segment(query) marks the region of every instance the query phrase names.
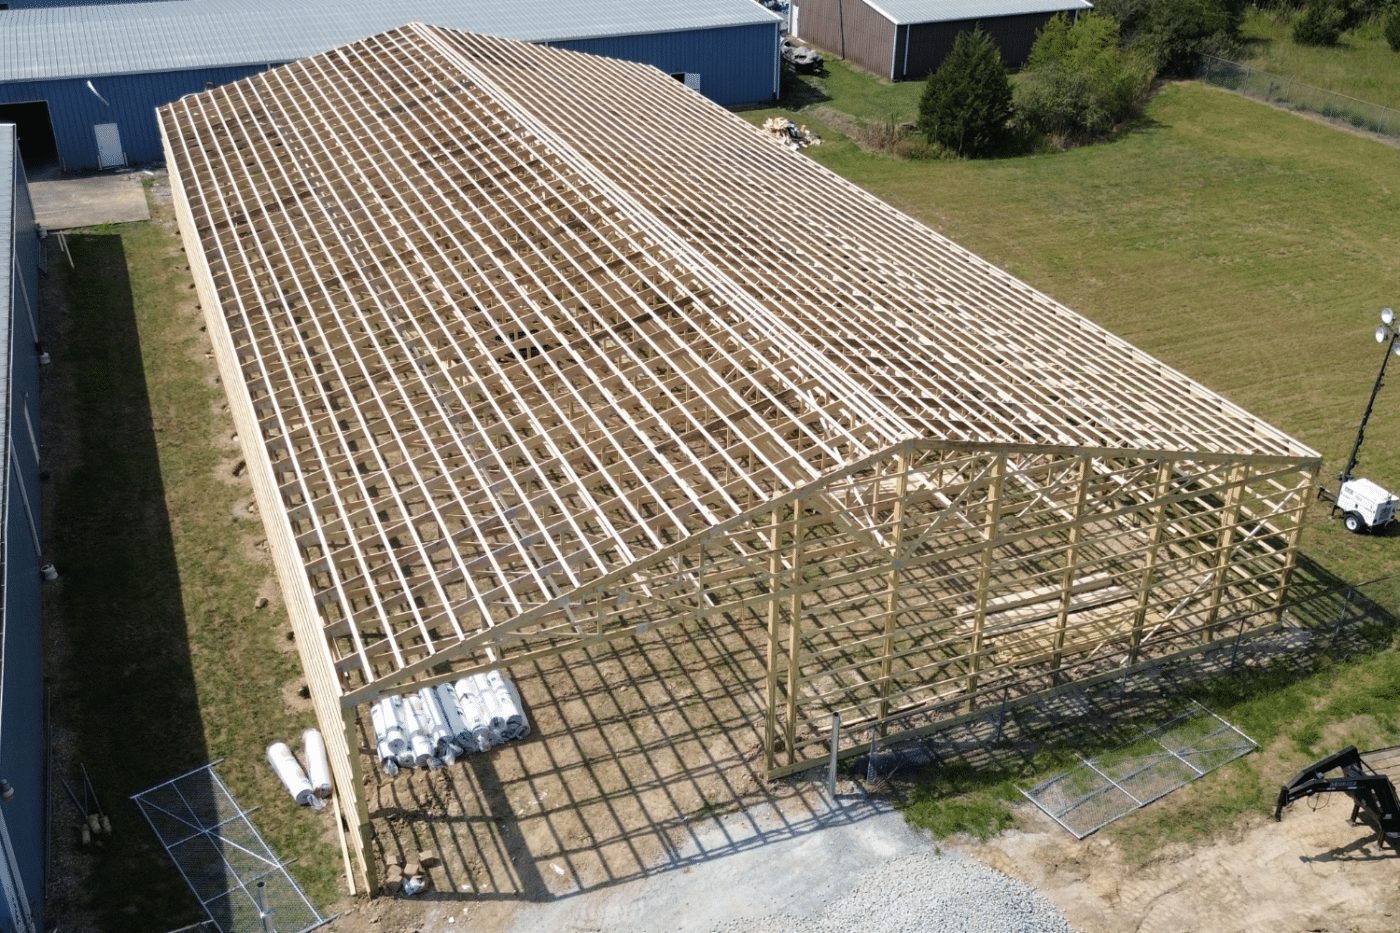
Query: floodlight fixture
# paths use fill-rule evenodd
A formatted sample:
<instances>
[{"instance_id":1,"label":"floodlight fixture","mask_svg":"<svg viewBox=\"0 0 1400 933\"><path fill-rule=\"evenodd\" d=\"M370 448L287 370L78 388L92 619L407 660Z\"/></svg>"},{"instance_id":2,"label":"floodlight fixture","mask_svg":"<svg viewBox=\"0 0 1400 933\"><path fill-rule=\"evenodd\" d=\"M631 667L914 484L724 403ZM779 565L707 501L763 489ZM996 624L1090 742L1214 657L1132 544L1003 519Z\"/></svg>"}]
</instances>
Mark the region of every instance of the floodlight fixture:
<instances>
[{"instance_id":1,"label":"floodlight fixture","mask_svg":"<svg viewBox=\"0 0 1400 933\"><path fill-rule=\"evenodd\" d=\"M1353 478L1352 472L1356 465L1366 426L1374 406L1375 399L1382 385L1387 365L1392 351L1400 357L1400 324L1396 324L1396 315L1392 308L1386 307L1380 311L1381 324L1375 328L1374 336L1377 343L1388 344L1383 356L1381 366L1367 406L1360 423L1354 445L1346 466L1338 475L1339 481L1344 484Z\"/></svg>"}]
</instances>

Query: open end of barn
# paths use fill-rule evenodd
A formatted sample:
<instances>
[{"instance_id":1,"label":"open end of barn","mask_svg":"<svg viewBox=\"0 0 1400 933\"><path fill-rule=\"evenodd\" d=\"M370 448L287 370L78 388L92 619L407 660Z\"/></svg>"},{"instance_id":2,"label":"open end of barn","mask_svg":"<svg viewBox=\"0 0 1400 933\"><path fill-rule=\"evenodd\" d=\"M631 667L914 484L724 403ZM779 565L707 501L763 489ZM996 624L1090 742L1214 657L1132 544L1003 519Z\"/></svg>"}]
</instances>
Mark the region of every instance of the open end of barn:
<instances>
[{"instance_id":1,"label":"open end of barn","mask_svg":"<svg viewBox=\"0 0 1400 933\"><path fill-rule=\"evenodd\" d=\"M938 727L975 711L1273 624L1295 559L1300 522L1320 461L1312 450L804 158L652 67L420 25L410 25L171 104L159 113L181 227L314 699L363 870L372 878L357 717L377 698L655 632L684 641L696 624L719 621L765 645L752 716L763 723L762 772L770 778L807 768L824 756L830 720L895 736Z\"/></svg>"}]
</instances>

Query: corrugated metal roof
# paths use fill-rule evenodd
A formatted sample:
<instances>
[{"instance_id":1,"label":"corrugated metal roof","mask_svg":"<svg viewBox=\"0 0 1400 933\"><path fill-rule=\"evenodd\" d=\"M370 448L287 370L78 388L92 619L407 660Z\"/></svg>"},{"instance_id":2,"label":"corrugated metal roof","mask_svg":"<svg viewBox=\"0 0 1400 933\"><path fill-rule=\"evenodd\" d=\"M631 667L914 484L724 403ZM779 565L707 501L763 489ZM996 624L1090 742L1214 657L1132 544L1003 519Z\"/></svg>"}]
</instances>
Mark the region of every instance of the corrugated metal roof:
<instances>
[{"instance_id":1,"label":"corrugated metal roof","mask_svg":"<svg viewBox=\"0 0 1400 933\"><path fill-rule=\"evenodd\" d=\"M1093 9L1093 4L1087 0L865 0L869 5L896 24L912 24L934 22L951 22L1030 14Z\"/></svg>"},{"instance_id":2,"label":"corrugated metal roof","mask_svg":"<svg viewBox=\"0 0 1400 933\"><path fill-rule=\"evenodd\" d=\"M0 346L7 349L0 357L0 392L8 392L10 378L8 349L11 320L14 314L15 244L15 230L19 155L18 151L16 125L9 123L0 123L0 180L0 235ZM3 445L7 435L6 414L8 406L0 404L0 454L4 454ZM9 461L6 456L0 466L0 483L9 471Z\"/></svg>"},{"instance_id":3,"label":"corrugated metal roof","mask_svg":"<svg viewBox=\"0 0 1400 933\"><path fill-rule=\"evenodd\" d=\"M348 0L294 4L284 0L248 0L233 7L223 0L169 0L162 2L15 10L0 13L0 83L294 61L413 21L534 42L659 33L776 22L776 15L748 0L574 0L536 5L514 0Z\"/></svg>"}]
</instances>

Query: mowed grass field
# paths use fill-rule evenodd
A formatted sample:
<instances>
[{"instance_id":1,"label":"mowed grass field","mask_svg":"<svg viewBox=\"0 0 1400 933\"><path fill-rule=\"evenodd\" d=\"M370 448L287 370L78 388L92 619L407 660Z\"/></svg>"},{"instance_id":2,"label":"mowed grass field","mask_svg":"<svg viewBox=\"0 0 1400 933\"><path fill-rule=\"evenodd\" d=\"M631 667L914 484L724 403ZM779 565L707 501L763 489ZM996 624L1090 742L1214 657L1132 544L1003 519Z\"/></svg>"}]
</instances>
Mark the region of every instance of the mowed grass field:
<instances>
[{"instance_id":1,"label":"mowed grass field","mask_svg":"<svg viewBox=\"0 0 1400 933\"><path fill-rule=\"evenodd\" d=\"M1400 305L1400 154L1396 149L1195 82L1168 85L1151 101L1140 123L1111 142L1062 153L983 161L906 161L862 150L822 115L841 108L840 86L859 77L868 85L862 107L912 120L918 104L908 85L887 85L835 62L827 79L815 79L802 109L745 112L755 123L781 113L827 134L823 145L807 150L812 158L1303 441L1326 457L1325 477L1343 466L1383 355L1372 336L1381 306ZM1400 571L1400 539L1349 536L1318 507L1303 545L1312 558L1344 580L1359 581ZM1400 488L1400 364L1398 360L1390 388L1383 389L1369 427L1358 472L1392 488Z\"/></svg>"}]
</instances>

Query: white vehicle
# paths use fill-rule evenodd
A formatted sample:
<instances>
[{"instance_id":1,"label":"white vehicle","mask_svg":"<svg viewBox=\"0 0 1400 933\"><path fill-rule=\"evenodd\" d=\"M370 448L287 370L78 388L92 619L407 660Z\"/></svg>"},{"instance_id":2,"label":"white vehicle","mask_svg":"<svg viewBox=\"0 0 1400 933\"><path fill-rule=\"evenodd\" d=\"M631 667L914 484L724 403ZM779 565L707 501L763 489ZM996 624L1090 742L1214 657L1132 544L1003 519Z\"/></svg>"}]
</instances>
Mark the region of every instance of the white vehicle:
<instances>
[{"instance_id":1,"label":"white vehicle","mask_svg":"<svg viewBox=\"0 0 1400 933\"><path fill-rule=\"evenodd\" d=\"M1342 483L1336 499L1335 507L1344 513L1344 524L1348 530L1358 534L1381 529L1395 519L1398 499L1395 495L1372 481L1362 478L1353 478Z\"/></svg>"}]
</instances>

